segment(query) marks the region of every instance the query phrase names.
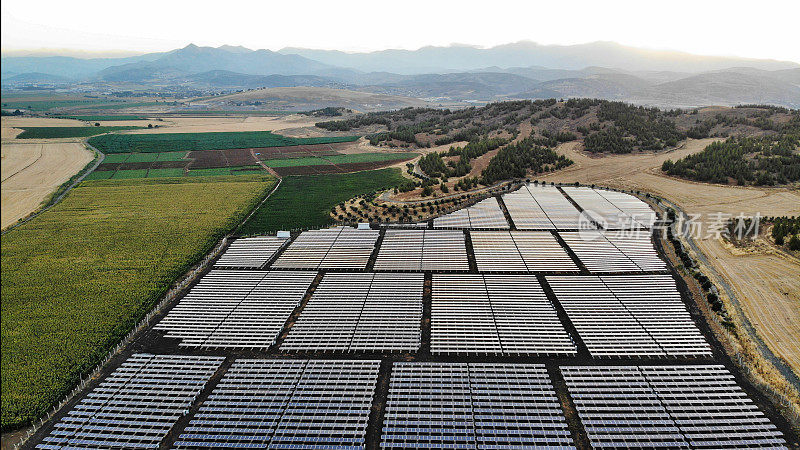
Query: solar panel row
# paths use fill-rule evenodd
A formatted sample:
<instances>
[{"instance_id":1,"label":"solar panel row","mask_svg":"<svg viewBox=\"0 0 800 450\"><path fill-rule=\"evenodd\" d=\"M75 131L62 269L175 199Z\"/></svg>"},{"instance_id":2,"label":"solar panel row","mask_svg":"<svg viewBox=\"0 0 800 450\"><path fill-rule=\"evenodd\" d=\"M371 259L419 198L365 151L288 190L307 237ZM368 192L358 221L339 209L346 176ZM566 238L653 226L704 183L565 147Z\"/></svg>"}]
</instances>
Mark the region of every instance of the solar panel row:
<instances>
[{"instance_id":1,"label":"solar panel row","mask_svg":"<svg viewBox=\"0 0 800 450\"><path fill-rule=\"evenodd\" d=\"M736 383L732 375L721 365L677 366L562 366L561 371L592 446L599 448L711 448L785 448L785 442L778 430L759 410Z\"/></svg>"},{"instance_id":2,"label":"solar panel row","mask_svg":"<svg viewBox=\"0 0 800 450\"><path fill-rule=\"evenodd\" d=\"M509 227L504 214L496 198L490 197L473 205L433 219L433 224L434 228L485 229L508 229Z\"/></svg>"},{"instance_id":3,"label":"solar panel row","mask_svg":"<svg viewBox=\"0 0 800 450\"><path fill-rule=\"evenodd\" d=\"M383 240L374 266L375 270L450 271L469 271L469 266L464 233L460 231L440 230L387 230Z\"/></svg>"},{"instance_id":4,"label":"solar panel row","mask_svg":"<svg viewBox=\"0 0 800 450\"><path fill-rule=\"evenodd\" d=\"M647 275L641 276L550 276L546 279L592 356L623 356L630 357L653 356L711 356L710 347L693 322L682 301L673 279L668 275Z\"/></svg>"},{"instance_id":5,"label":"solar panel row","mask_svg":"<svg viewBox=\"0 0 800 450\"><path fill-rule=\"evenodd\" d=\"M654 211L644 202L633 196L623 193L584 187L563 187L564 192L581 207L586 215L596 221L605 229L636 229L641 228L650 229L654 223L656 216Z\"/></svg>"},{"instance_id":6,"label":"solar panel row","mask_svg":"<svg viewBox=\"0 0 800 450\"><path fill-rule=\"evenodd\" d=\"M574 232L560 232L559 234L568 246L586 267L590 272L630 272L653 271L667 271L667 265L659 256L651 241L651 234L647 231L629 231L607 232L588 230Z\"/></svg>"},{"instance_id":7,"label":"solar panel row","mask_svg":"<svg viewBox=\"0 0 800 450\"><path fill-rule=\"evenodd\" d=\"M535 277L522 275L475 275L471 274L457 275L438 274L433 276L431 319L431 352L435 354L576 354L576 348L559 320L555 311Z\"/></svg>"},{"instance_id":8,"label":"solar panel row","mask_svg":"<svg viewBox=\"0 0 800 450\"><path fill-rule=\"evenodd\" d=\"M187 413L194 400L223 361L224 357L210 357L134 354L85 397L57 423L52 431L37 447L41 449L88 448L157 448L178 420Z\"/></svg>"},{"instance_id":9,"label":"solar panel row","mask_svg":"<svg viewBox=\"0 0 800 450\"><path fill-rule=\"evenodd\" d=\"M179 448L207 448L212 447L290 449L305 448L363 449L367 423L381 361L313 360L270 360L240 359L234 363L180 436L175 446Z\"/></svg>"},{"instance_id":10,"label":"solar panel row","mask_svg":"<svg viewBox=\"0 0 800 450\"><path fill-rule=\"evenodd\" d=\"M349 352L360 351L415 351L420 347L421 333L422 301L424 278L423 274L397 273L330 273L325 275L281 346L282 350Z\"/></svg>"},{"instance_id":11,"label":"solar panel row","mask_svg":"<svg viewBox=\"0 0 800 450\"><path fill-rule=\"evenodd\" d=\"M350 269L364 269L367 265L380 233L375 230L358 230L347 226L327 229L306 231L300 234L271 266L272 268L293 269L327 269L331 268Z\"/></svg>"},{"instance_id":12,"label":"solar panel row","mask_svg":"<svg viewBox=\"0 0 800 450\"><path fill-rule=\"evenodd\" d=\"M289 239L269 236L245 238L236 239L232 242L220 258L215 263L214 268L245 269L259 269L264 267L275 255L282 247L288 243Z\"/></svg>"},{"instance_id":13,"label":"solar panel row","mask_svg":"<svg viewBox=\"0 0 800 450\"><path fill-rule=\"evenodd\" d=\"M507 232L501 231L470 231L473 250L479 272L511 271L530 272L542 271L579 272L578 268L567 253L551 233L531 231L526 232L514 231Z\"/></svg>"},{"instance_id":14,"label":"solar panel row","mask_svg":"<svg viewBox=\"0 0 800 450\"><path fill-rule=\"evenodd\" d=\"M503 199L507 209L517 229L522 230L577 229L592 227L589 221L582 219L580 213L556 187L543 185L528 185L523 186L518 190L504 195Z\"/></svg>"},{"instance_id":15,"label":"solar panel row","mask_svg":"<svg viewBox=\"0 0 800 450\"><path fill-rule=\"evenodd\" d=\"M429 363L408 362L394 363L383 425L381 448L439 448L462 449L574 448L561 408L543 365L460 363Z\"/></svg>"},{"instance_id":16,"label":"solar panel row","mask_svg":"<svg viewBox=\"0 0 800 450\"><path fill-rule=\"evenodd\" d=\"M180 346L189 347L267 348L274 343L292 312L300 303L316 276L314 272L213 270L202 278L153 329L166 331L166 337L182 339Z\"/></svg>"}]
</instances>

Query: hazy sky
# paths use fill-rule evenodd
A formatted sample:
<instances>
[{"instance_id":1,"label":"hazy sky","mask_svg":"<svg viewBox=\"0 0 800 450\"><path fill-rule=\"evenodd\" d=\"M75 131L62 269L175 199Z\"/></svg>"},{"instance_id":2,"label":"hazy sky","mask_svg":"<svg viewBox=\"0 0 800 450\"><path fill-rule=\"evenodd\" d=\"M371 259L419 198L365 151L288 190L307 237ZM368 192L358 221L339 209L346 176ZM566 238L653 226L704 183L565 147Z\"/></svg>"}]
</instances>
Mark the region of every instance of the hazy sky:
<instances>
[{"instance_id":1,"label":"hazy sky","mask_svg":"<svg viewBox=\"0 0 800 450\"><path fill-rule=\"evenodd\" d=\"M146 52L170 50L191 43L214 46L225 44L276 50L288 46L360 51L393 48L415 49L427 45L445 45L459 43L488 46L528 39L543 44L570 44L607 40L638 47L678 50L707 55L727 55L800 61L800 41L797 24L800 13L800 0L715 0L623 1L595 0L503 1L462 1L415 0L393 1L304 0L207 2L202 0L70 1L3 0L2 5L2 50L65 49L99 52L126 51Z\"/></svg>"}]
</instances>

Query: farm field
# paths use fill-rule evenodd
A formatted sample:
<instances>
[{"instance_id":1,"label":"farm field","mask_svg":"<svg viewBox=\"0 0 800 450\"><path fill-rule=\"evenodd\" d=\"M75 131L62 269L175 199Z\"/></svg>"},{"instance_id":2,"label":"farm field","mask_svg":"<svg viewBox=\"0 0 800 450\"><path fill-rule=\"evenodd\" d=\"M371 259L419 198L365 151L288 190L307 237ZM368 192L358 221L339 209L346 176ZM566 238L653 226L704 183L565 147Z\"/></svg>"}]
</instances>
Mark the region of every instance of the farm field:
<instances>
[{"instance_id":1,"label":"farm field","mask_svg":"<svg viewBox=\"0 0 800 450\"><path fill-rule=\"evenodd\" d=\"M135 129L140 127L128 126L107 126L77 127L69 126L63 127L48 126L44 127L23 127L24 131L16 136L17 139L45 139L62 138L85 137L98 135L111 132L129 130Z\"/></svg>"},{"instance_id":2,"label":"farm field","mask_svg":"<svg viewBox=\"0 0 800 450\"><path fill-rule=\"evenodd\" d=\"M82 372L92 368L111 346L118 342L174 280L212 247L219 238L241 221L243 216L274 186L274 178L264 175L245 176L96 181L84 182L69 193L63 201L38 217L2 237L2 429L20 426L40 415L71 388Z\"/></svg>"},{"instance_id":3,"label":"farm field","mask_svg":"<svg viewBox=\"0 0 800 450\"><path fill-rule=\"evenodd\" d=\"M296 176L285 177L277 191L272 195L240 229L241 234L260 234L283 230L303 228L324 227L331 223L329 212L333 206L355 196L377 190L389 188L397 185L404 181L399 169L387 168L373 171L339 174Z\"/></svg>"},{"instance_id":4,"label":"farm field","mask_svg":"<svg viewBox=\"0 0 800 450\"><path fill-rule=\"evenodd\" d=\"M297 138L291 138L278 135L268 131L248 132L185 133L157 134L122 134L98 136L90 139L89 143L105 153L146 152L159 152L189 150L193 151L284 146L344 142L356 141L359 137Z\"/></svg>"},{"instance_id":5,"label":"farm field","mask_svg":"<svg viewBox=\"0 0 800 450\"><path fill-rule=\"evenodd\" d=\"M800 190L787 188L763 188L714 185L689 181L663 175L659 169L664 160L678 158L700 151L714 139L688 140L682 148L669 152L654 154L609 155L601 158L591 157L581 151L577 143L562 144L557 151L576 161L574 165L555 173L539 176L539 180L569 183L577 181L624 189L639 189L663 196L678 204L687 214L700 214L705 222L712 215L720 212L734 217L740 213L751 215L758 212L763 216L800 216ZM709 236L696 241L717 272L721 274L737 293L749 318L760 336L773 352L787 361L795 372L800 374L800 348L796 345L785 345L790 341L795 343L800 342L800 305L797 300L800 289L800 263L775 254L735 254L719 240Z\"/></svg>"},{"instance_id":6,"label":"farm field","mask_svg":"<svg viewBox=\"0 0 800 450\"><path fill-rule=\"evenodd\" d=\"M2 142L2 184L0 190L2 194L2 216L1 225L3 229L34 212L59 186L67 181L93 160L94 154L79 143L28 143Z\"/></svg>"},{"instance_id":7,"label":"farm field","mask_svg":"<svg viewBox=\"0 0 800 450\"><path fill-rule=\"evenodd\" d=\"M314 124L320 120L317 118L294 114L290 115L268 116L249 116L238 111L237 116L211 117L196 117L176 115L164 117L158 122L159 128L131 132L132 134L143 133L151 134L213 132L277 131L288 130L309 129L310 133L303 133L305 137L319 136L321 130L314 128Z\"/></svg>"}]
</instances>

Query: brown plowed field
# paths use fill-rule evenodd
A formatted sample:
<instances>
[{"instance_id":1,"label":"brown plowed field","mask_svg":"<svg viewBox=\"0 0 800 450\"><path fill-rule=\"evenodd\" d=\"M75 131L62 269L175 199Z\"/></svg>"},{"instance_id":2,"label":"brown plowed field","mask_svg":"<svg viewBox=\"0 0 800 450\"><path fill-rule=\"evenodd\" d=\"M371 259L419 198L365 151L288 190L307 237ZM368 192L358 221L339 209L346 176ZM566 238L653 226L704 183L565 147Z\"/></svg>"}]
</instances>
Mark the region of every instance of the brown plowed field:
<instances>
[{"instance_id":1,"label":"brown plowed field","mask_svg":"<svg viewBox=\"0 0 800 450\"><path fill-rule=\"evenodd\" d=\"M249 149L227 149L225 150L216 150L190 151L187 157L193 160L189 165L189 169L215 168L222 167L231 167L253 165L259 164Z\"/></svg>"}]
</instances>

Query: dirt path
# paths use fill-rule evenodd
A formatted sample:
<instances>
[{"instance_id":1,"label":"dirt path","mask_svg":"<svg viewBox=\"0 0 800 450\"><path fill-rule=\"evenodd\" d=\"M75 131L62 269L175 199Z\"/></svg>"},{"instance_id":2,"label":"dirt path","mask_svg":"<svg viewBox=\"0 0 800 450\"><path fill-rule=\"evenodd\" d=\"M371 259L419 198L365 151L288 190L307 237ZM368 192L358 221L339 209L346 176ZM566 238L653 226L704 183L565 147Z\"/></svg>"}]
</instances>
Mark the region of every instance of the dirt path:
<instances>
[{"instance_id":1,"label":"dirt path","mask_svg":"<svg viewBox=\"0 0 800 450\"><path fill-rule=\"evenodd\" d=\"M59 186L67 181L92 161L94 154L79 143L27 143L6 142L2 143L2 183L0 191L2 196L1 228L5 229L37 210L40 206Z\"/></svg>"},{"instance_id":2,"label":"dirt path","mask_svg":"<svg viewBox=\"0 0 800 450\"><path fill-rule=\"evenodd\" d=\"M763 216L800 215L800 190L784 188L763 188L714 185L698 183L662 175L659 168L666 159L676 159L701 150L714 139L688 140L681 148L664 153L619 155L595 157L582 152L579 143L563 143L556 151L571 158L576 164L559 172L536 177L541 180L567 183L578 182L624 189L636 189L652 193L671 200L688 214L700 214L703 224L703 232L696 241L698 248L706 255L710 265L732 288L744 312L758 334L773 354L786 361L795 374L800 374L800 262L772 253L743 254L732 251L712 235L706 235L708 221L718 213L728 214L734 217L740 213L747 215L759 213Z\"/></svg>"}]
</instances>

